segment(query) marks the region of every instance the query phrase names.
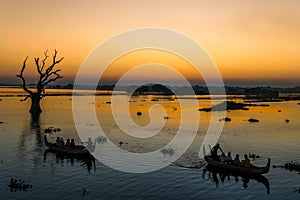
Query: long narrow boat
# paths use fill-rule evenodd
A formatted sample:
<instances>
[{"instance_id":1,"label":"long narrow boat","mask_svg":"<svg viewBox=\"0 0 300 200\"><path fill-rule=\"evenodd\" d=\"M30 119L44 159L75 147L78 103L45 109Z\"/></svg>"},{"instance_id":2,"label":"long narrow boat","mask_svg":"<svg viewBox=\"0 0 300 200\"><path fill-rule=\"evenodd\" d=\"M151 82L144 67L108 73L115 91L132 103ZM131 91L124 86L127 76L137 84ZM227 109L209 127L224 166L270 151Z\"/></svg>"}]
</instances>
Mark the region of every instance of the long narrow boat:
<instances>
[{"instance_id":1,"label":"long narrow boat","mask_svg":"<svg viewBox=\"0 0 300 200\"><path fill-rule=\"evenodd\" d=\"M90 153L86 147L82 145L77 145L74 147L70 148L64 147L60 147L53 143L48 142L46 135L44 135L44 142L47 147L51 150L55 152L57 152L69 154L79 155L88 154Z\"/></svg>"},{"instance_id":2,"label":"long narrow boat","mask_svg":"<svg viewBox=\"0 0 300 200\"><path fill-rule=\"evenodd\" d=\"M251 167L249 168L236 166L228 164L223 163L214 159L210 156L206 156L204 157L208 164L221 169L231 171L248 174L263 174L268 173L268 172L270 168L270 164L271 160L272 159L268 158L268 162L266 166L264 167L259 167L251 165Z\"/></svg>"}]
</instances>

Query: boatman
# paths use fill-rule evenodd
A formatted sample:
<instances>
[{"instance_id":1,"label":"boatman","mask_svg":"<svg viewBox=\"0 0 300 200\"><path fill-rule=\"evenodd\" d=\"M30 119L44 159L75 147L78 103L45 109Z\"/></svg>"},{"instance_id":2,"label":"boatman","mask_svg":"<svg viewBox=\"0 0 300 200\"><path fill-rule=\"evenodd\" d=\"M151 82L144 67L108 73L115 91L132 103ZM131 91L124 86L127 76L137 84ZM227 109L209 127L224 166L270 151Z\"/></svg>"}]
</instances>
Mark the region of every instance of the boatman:
<instances>
[{"instance_id":1,"label":"boatman","mask_svg":"<svg viewBox=\"0 0 300 200\"><path fill-rule=\"evenodd\" d=\"M211 154L212 158L218 158L218 150L219 150L223 153L224 153L222 149L221 150L220 146L218 142L211 150Z\"/></svg>"}]
</instances>

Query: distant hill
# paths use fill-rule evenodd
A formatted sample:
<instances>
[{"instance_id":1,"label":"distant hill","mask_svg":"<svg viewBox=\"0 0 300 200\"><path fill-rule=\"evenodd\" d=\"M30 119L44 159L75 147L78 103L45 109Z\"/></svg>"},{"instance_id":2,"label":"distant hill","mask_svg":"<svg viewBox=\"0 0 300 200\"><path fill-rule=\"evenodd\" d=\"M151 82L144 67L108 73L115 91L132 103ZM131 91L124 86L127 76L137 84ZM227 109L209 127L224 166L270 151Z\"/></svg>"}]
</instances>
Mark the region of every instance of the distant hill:
<instances>
[{"instance_id":1,"label":"distant hill","mask_svg":"<svg viewBox=\"0 0 300 200\"><path fill-rule=\"evenodd\" d=\"M167 87L160 84L149 84L138 87L135 91L134 89L133 95L174 95L174 93ZM128 92L130 92L129 90Z\"/></svg>"}]
</instances>

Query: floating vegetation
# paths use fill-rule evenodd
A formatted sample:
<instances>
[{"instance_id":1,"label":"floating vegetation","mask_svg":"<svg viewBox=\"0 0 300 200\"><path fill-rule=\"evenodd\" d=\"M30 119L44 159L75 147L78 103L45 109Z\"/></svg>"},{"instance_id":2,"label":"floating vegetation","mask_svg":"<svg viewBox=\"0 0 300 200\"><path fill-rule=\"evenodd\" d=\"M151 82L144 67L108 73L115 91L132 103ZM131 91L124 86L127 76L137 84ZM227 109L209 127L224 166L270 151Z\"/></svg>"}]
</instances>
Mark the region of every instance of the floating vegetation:
<instances>
[{"instance_id":1,"label":"floating vegetation","mask_svg":"<svg viewBox=\"0 0 300 200\"><path fill-rule=\"evenodd\" d=\"M300 187L297 188L297 187L292 188L294 189L293 193L300 193Z\"/></svg>"},{"instance_id":2,"label":"floating vegetation","mask_svg":"<svg viewBox=\"0 0 300 200\"><path fill-rule=\"evenodd\" d=\"M218 120L221 121L230 122L231 120L231 118L227 117L223 118Z\"/></svg>"},{"instance_id":3,"label":"floating vegetation","mask_svg":"<svg viewBox=\"0 0 300 200\"><path fill-rule=\"evenodd\" d=\"M102 144L107 142L107 138L103 136L100 136L96 138L96 141L97 143L101 143Z\"/></svg>"},{"instance_id":4,"label":"floating vegetation","mask_svg":"<svg viewBox=\"0 0 300 200\"><path fill-rule=\"evenodd\" d=\"M28 189L31 189L32 187L33 186L29 184L25 184L25 181L24 181L20 179L19 180L11 178L9 185L8 185L11 192L22 191L26 191L27 193Z\"/></svg>"},{"instance_id":5,"label":"floating vegetation","mask_svg":"<svg viewBox=\"0 0 300 200\"><path fill-rule=\"evenodd\" d=\"M55 128L51 126L51 127L46 128L44 131L46 133L59 132L62 130L59 128Z\"/></svg>"},{"instance_id":6,"label":"floating vegetation","mask_svg":"<svg viewBox=\"0 0 300 200\"><path fill-rule=\"evenodd\" d=\"M299 162L291 161L287 163L286 163L283 165L273 165L273 168L279 168L286 169L286 170L298 172L299 175L300 173L300 164Z\"/></svg>"},{"instance_id":7,"label":"floating vegetation","mask_svg":"<svg viewBox=\"0 0 300 200\"><path fill-rule=\"evenodd\" d=\"M173 156L175 152L175 150L170 147L169 148L165 148L160 151L163 155L166 155Z\"/></svg>"},{"instance_id":8,"label":"floating vegetation","mask_svg":"<svg viewBox=\"0 0 300 200\"><path fill-rule=\"evenodd\" d=\"M248 157L253 159L257 158L261 158L261 156L259 155L248 153Z\"/></svg>"},{"instance_id":9,"label":"floating vegetation","mask_svg":"<svg viewBox=\"0 0 300 200\"><path fill-rule=\"evenodd\" d=\"M137 116L141 116L142 114L143 113L139 111L135 114L137 114Z\"/></svg>"},{"instance_id":10,"label":"floating vegetation","mask_svg":"<svg viewBox=\"0 0 300 200\"><path fill-rule=\"evenodd\" d=\"M254 118L250 118L249 120L248 118L248 122L252 122L251 123L255 122L259 122L259 120Z\"/></svg>"},{"instance_id":11,"label":"floating vegetation","mask_svg":"<svg viewBox=\"0 0 300 200\"><path fill-rule=\"evenodd\" d=\"M244 110L246 111L250 109L247 107L260 106L262 107L269 106L268 104L255 104L243 103L239 103L232 101L226 101L224 102L219 104L208 108L203 108L199 109L199 111L203 111L207 112L214 111L223 111L228 110L226 111L233 110Z\"/></svg>"},{"instance_id":12,"label":"floating vegetation","mask_svg":"<svg viewBox=\"0 0 300 200\"><path fill-rule=\"evenodd\" d=\"M129 143L121 141L120 140L119 145L122 146L124 144L128 145L127 144Z\"/></svg>"},{"instance_id":13,"label":"floating vegetation","mask_svg":"<svg viewBox=\"0 0 300 200\"><path fill-rule=\"evenodd\" d=\"M206 162L200 161L195 161L190 163L182 162L184 163L180 162L180 163L176 161L174 164L178 166L183 168L196 169L201 169L204 165L204 168L207 164Z\"/></svg>"}]
</instances>

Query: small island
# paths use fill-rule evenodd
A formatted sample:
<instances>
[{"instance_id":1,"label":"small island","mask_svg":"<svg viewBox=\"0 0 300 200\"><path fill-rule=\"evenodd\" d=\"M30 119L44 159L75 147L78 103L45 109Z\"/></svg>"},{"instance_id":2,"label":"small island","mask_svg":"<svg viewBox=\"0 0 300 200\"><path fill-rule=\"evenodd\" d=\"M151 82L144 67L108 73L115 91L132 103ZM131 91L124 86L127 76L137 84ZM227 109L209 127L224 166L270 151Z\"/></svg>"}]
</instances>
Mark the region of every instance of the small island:
<instances>
[{"instance_id":1,"label":"small island","mask_svg":"<svg viewBox=\"0 0 300 200\"><path fill-rule=\"evenodd\" d=\"M226 101L222 103L217 105L211 106L213 107L203 108L199 109L199 111L211 112L212 111L223 111L228 110L226 111L233 110L244 110L246 111L250 109L247 107L259 106L263 107L270 106L267 104L257 104L243 103L239 103L232 101Z\"/></svg>"}]
</instances>

